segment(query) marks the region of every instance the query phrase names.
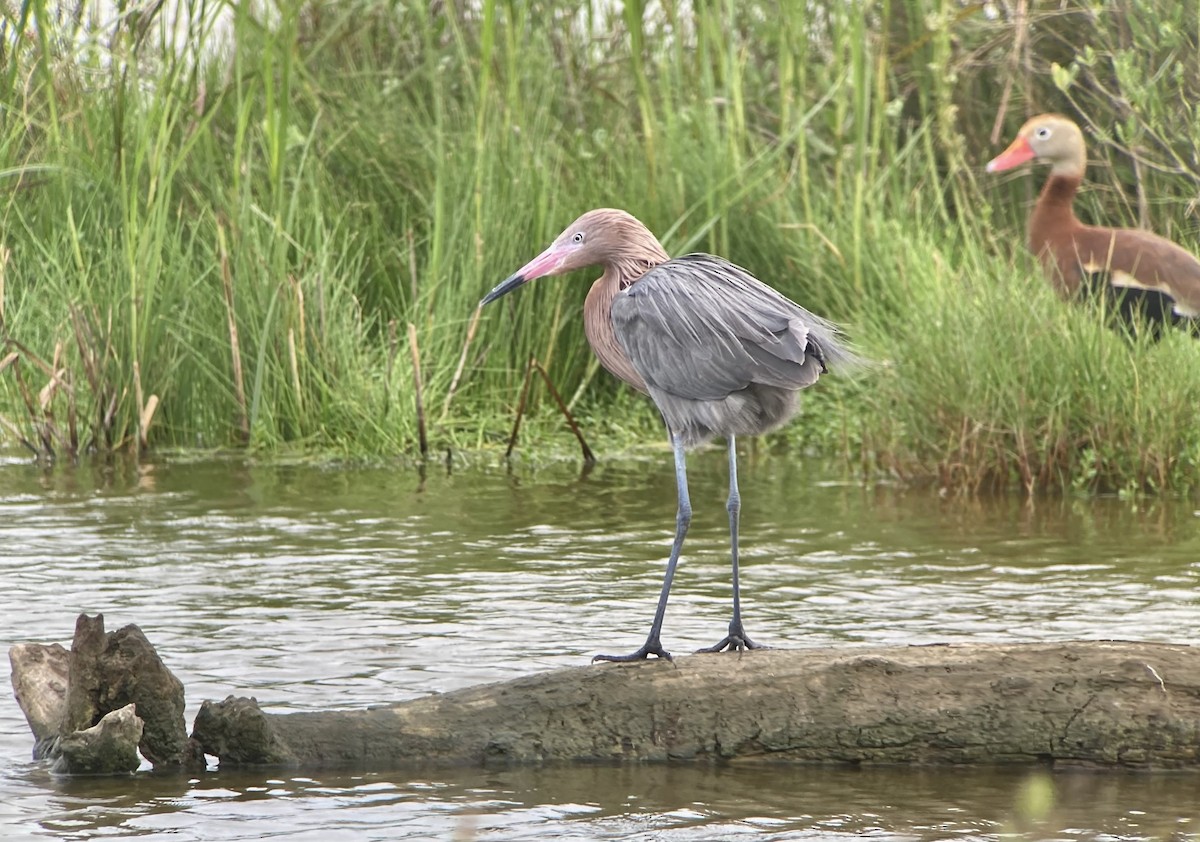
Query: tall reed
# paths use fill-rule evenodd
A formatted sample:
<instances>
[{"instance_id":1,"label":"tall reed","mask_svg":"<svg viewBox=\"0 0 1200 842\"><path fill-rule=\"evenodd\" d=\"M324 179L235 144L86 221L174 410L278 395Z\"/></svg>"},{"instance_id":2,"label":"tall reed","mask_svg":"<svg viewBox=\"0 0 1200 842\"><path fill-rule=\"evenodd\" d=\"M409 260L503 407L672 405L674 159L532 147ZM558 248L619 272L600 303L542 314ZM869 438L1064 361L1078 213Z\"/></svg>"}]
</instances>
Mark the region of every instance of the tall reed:
<instances>
[{"instance_id":1,"label":"tall reed","mask_svg":"<svg viewBox=\"0 0 1200 842\"><path fill-rule=\"evenodd\" d=\"M78 409L80 448L232 447L374 455L418 452L412 361L397 327L413 326L432 453L485 449L503 439L529 357L539 358L601 451L660 436L653 409L597 369L578 322L585 278L538 282L472 324L478 298L587 207L625 206L661 235L669 251L708 250L727 255L812 309L838 320L880 365L855 380L828 379L809 393L805 419L772 440L957 488L1176 490L1193 486L1200 460L1198 344L1178 335L1156 345L1107 331L1096 314L1056 301L1019 245L1035 178L990 178L979 169L1030 112L1066 110L1087 126L1096 163L1079 211L1089 219L1148 224L1192 247L1198 125L1176 103L1200 100L1199 17L1188 5L1155 0L1135 12L1073 0L1050 9L941 0L588 4L581 8L530 0L444 5L283 1L264 9L217 0L186 0L173 21L165 14L62 18L43 0L3 15L0 109L0 232L4 249L3 338L47 391L31 411L15 378L0 370L0 412L5 438L64 423L68 398ZM557 412L535 388L522 439L527 450L572 450Z\"/></svg>"}]
</instances>

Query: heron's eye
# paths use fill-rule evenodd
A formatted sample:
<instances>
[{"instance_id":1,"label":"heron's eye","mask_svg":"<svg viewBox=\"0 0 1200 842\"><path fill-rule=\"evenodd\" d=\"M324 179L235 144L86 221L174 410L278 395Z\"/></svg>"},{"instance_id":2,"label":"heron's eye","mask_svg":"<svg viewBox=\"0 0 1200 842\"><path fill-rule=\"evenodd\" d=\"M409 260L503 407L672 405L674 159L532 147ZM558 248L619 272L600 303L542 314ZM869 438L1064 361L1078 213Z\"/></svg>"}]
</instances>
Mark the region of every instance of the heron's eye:
<instances>
[{"instance_id":1,"label":"heron's eye","mask_svg":"<svg viewBox=\"0 0 1200 842\"><path fill-rule=\"evenodd\" d=\"M1051 135L1051 128L1043 126L1037 129L1034 134L1037 139L1042 140L1048 139Z\"/></svg>"},{"instance_id":2,"label":"heron's eye","mask_svg":"<svg viewBox=\"0 0 1200 842\"><path fill-rule=\"evenodd\" d=\"M584 242L584 234L582 231L578 231L572 236L571 241L577 244Z\"/></svg>"}]
</instances>

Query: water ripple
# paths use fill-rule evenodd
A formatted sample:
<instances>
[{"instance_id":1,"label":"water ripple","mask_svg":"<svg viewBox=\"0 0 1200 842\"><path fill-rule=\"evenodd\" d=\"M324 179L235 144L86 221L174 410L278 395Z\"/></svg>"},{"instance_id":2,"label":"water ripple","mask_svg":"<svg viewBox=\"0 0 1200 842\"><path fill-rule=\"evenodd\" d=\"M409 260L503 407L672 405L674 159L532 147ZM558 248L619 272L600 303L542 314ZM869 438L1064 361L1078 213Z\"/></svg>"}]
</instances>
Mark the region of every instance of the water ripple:
<instances>
[{"instance_id":1,"label":"water ripple","mask_svg":"<svg viewBox=\"0 0 1200 842\"><path fill-rule=\"evenodd\" d=\"M46 472L9 460L0 467L0 574L6 584L0 630L5 641L68 642L78 612L104 612L109 629L138 622L188 689L189 720L201 700L243 692L273 710L363 707L585 662L596 651L630 651L645 639L674 526L673 475L667 463L611 464L582 477L565 467L519 477L494 471L421 479L398 471L253 467L232 463L145 466L138 470ZM950 501L893 488L862 489L800 464L758 457L743 469L743 582L747 627L756 639L786 647L1117 638L1193 642L1200 638L1200 516L1188 503L1100 501ZM113 781L56 780L27 759L31 741L15 704L0 705L0 835L5 838L318 839L528 838L685 840L753 836L766 839L984 839L1014 828L1020 773L639 768L465 771L439 781L370 775L279 778L223 773L179 782L146 777ZM694 520L667 617L663 643L680 652L711 643L723 634L729 609L725 476L719 452L692 460ZM1194 778L1056 777L1059 799L1045 838L1106 835L1118 839L1192 831Z\"/></svg>"}]
</instances>

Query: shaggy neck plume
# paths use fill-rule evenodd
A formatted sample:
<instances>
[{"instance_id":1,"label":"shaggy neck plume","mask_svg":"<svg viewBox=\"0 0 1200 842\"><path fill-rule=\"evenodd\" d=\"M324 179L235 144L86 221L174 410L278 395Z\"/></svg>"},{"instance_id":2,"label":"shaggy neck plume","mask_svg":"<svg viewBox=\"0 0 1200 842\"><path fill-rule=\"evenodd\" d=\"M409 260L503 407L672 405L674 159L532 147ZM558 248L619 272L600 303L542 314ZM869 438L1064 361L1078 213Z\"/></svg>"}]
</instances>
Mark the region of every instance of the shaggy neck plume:
<instances>
[{"instance_id":1,"label":"shaggy neck plume","mask_svg":"<svg viewBox=\"0 0 1200 842\"><path fill-rule=\"evenodd\" d=\"M619 344L611 320L612 301L618 294L627 289L652 268L667 261L669 257L659 241L643 226L639 224L623 235L619 246L604 264L604 274L591 286L584 309L585 332L601 364L611 373L640 391L646 392L647 388L642 378L635 370Z\"/></svg>"}]
</instances>

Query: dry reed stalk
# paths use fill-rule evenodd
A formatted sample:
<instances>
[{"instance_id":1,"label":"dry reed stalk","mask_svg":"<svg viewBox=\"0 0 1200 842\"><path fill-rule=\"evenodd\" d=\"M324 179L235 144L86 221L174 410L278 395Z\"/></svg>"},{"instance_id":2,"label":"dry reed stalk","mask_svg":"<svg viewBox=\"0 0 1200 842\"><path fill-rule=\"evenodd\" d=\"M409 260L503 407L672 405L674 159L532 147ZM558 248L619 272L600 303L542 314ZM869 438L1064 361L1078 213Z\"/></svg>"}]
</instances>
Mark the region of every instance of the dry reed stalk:
<instances>
[{"instance_id":1,"label":"dry reed stalk","mask_svg":"<svg viewBox=\"0 0 1200 842\"><path fill-rule=\"evenodd\" d=\"M77 347L84 372L92 391L98 395L100 391L99 373L95 351L95 342L93 333L77 308L72 303L69 307L69 314L76 340Z\"/></svg>"},{"instance_id":2,"label":"dry reed stalk","mask_svg":"<svg viewBox=\"0 0 1200 842\"><path fill-rule=\"evenodd\" d=\"M293 387L296 395L297 407L302 413L303 409L303 398L299 373L297 352L296 348L295 333L293 329L289 327L287 335L289 358Z\"/></svg>"},{"instance_id":3,"label":"dry reed stalk","mask_svg":"<svg viewBox=\"0 0 1200 842\"><path fill-rule=\"evenodd\" d=\"M533 364L537 369L561 412L580 445L585 463L591 464L595 462L595 458L572 414L564 402L561 396L552 382L546 370L538 360L534 359Z\"/></svg>"},{"instance_id":4,"label":"dry reed stalk","mask_svg":"<svg viewBox=\"0 0 1200 842\"><path fill-rule=\"evenodd\" d=\"M531 382L535 359L532 355L527 364L512 428L504 458L509 459L515 447L526 404Z\"/></svg>"},{"instance_id":5,"label":"dry reed stalk","mask_svg":"<svg viewBox=\"0 0 1200 842\"><path fill-rule=\"evenodd\" d=\"M156 410L160 400L156 394L151 394L147 400L143 402L139 363L135 361L134 365L135 385L138 413L138 438L139 450L148 448L148 433Z\"/></svg>"},{"instance_id":6,"label":"dry reed stalk","mask_svg":"<svg viewBox=\"0 0 1200 842\"><path fill-rule=\"evenodd\" d=\"M238 425L240 438L244 445L249 443L251 431L245 391L244 381L234 303L234 290L223 226L218 225L218 244L221 273L231 350L234 380L235 396L238 408Z\"/></svg>"},{"instance_id":7,"label":"dry reed stalk","mask_svg":"<svg viewBox=\"0 0 1200 842\"><path fill-rule=\"evenodd\" d=\"M593 355L588 364L583 377L567 405L569 409L573 408L585 393L592 380L600 368L599 360Z\"/></svg>"},{"instance_id":8,"label":"dry reed stalk","mask_svg":"<svg viewBox=\"0 0 1200 842\"><path fill-rule=\"evenodd\" d=\"M0 243L0 329L2 329L5 323L5 281L7 264L11 253L9 249Z\"/></svg>"},{"instance_id":9,"label":"dry reed stalk","mask_svg":"<svg viewBox=\"0 0 1200 842\"><path fill-rule=\"evenodd\" d=\"M388 323L388 347L385 365L385 370L386 382L390 385L394 366L395 357L398 353L398 336L397 321L391 318Z\"/></svg>"},{"instance_id":10,"label":"dry reed stalk","mask_svg":"<svg viewBox=\"0 0 1200 842\"><path fill-rule=\"evenodd\" d=\"M50 377L54 376L54 367L19 341L10 337L4 340L6 345L17 350L24 361L33 363L38 368L46 375Z\"/></svg>"},{"instance_id":11,"label":"dry reed stalk","mask_svg":"<svg viewBox=\"0 0 1200 842\"><path fill-rule=\"evenodd\" d=\"M1004 123L1015 79L1023 63L1028 36L1028 15L1027 0L1017 0L1013 16L1013 43L1009 56L1010 72L1005 75L1005 82L996 113L989 141L994 146L1000 142Z\"/></svg>"},{"instance_id":12,"label":"dry reed stalk","mask_svg":"<svg viewBox=\"0 0 1200 842\"><path fill-rule=\"evenodd\" d=\"M113 442L113 423L115 419L118 402L118 395L113 385L109 384L109 404L100 428L104 436L107 447L111 450ZM104 347L99 357L102 365L115 358L113 347L113 307L109 306L107 313L106 324L104 335ZM99 408L103 393L97 393L97 405ZM95 315L98 324L99 320L98 311Z\"/></svg>"},{"instance_id":13,"label":"dry reed stalk","mask_svg":"<svg viewBox=\"0 0 1200 842\"><path fill-rule=\"evenodd\" d=\"M114 393L110 398L108 405L104 413L101 428L105 435L110 450L112 445L111 437L112 431L112 425L115 418L118 401L118 396Z\"/></svg>"},{"instance_id":14,"label":"dry reed stalk","mask_svg":"<svg viewBox=\"0 0 1200 842\"><path fill-rule=\"evenodd\" d=\"M26 407L30 422L42 444L41 450L34 449L40 454L53 458L54 450L48 426L39 423L38 413L30 391L22 373L21 360L17 359L12 365L13 373L18 385L19 390Z\"/></svg>"},{"instance_id":15,"label":"dry reed stalk","mask_svg":"<svg viewBox=\"0 0 1200 842\"><path fill-rule=\"evenodd\" d=\"M306 340L306 320L305 299L303 289L299 281L293 275L289 273L288 280L294 290L297 302L299 327L297 331L300 337L301 348Z\"/></svg>"},{"instance_id":16,"label":"dry reed stalk","mask_svg":"<svg viewBox=\"0 0 1200 842\"><path fill-rule=\"evenodd\" d=\"M48 433L52 433L69 455L73 457L77 454L77 439L74 418L74 395L69 373L63 362L65 350L62 340L56 343L51 365L52 373L46 385L39 392L38 401ZM64 440L55 423L55 416L53 410L53 401L56 394L61 391L66 392L68 400L68 414L69 438Z\"/></svg>"},{"instance_id":17,"label":"dry reed stalk","mask_svg":"<svg viewBox=\"0 0 1200 842\"><path fill-rule=\"evenodd\" d=\"M439 419L439 423L447 417L449 406L457 390L466 362L468 353L477 329L482 313L482 307L477 307L469 323L465 340L461 351L459 360L451 380L443 405Z\"/></svg>"},{"instance_id":18,"label":"dry reed stalk","mask_svg":"<svg viewBox=\"0 0 1200 842\"><path fill-rule=\"evenodd\" d=\"M151 394L146 404L142 409L140 417L140 421L142 429L142 447L148 446L147 436L152 423L153 417L159 404L159 397L155 394Z\"/></svg>"},{"instance_id":19,"label":"dry reed stalk","mask_svg":"<svg viewBox=\"0 0 1200 842\"><path fill-rule=\"evenodd\" d=\"M298 409L303 413L303 394L299 371L297 343L303 351L306 346L307 338L305 298L303 288L299 281L293 274L289 273L288 278L296 295L299 343L296 340L293 330L289 327L288 336L290 365L291 365L293 384L295 390Z\"/></svg>"},{"instance_id":20,"label":"dry reed stalk","mask_svg":"<svg viewBox=\"0 0 1200 842\"><path fill-rule=\"evenodd\" d=\"M39 406L43 413L48 413L51 407L54 396L60 387L64 385L61 376L64 371L60 367L63 351L62 341L56 342L51 364L51 374L47 383L39 392Z\"/></svg>"},{"instance_id":21,"label":"dry reed stalk","mask_svg":"<svg viewBox=\"0 0 1200 842\"><path fill-rule=\"evenodd\" d=\"M87 382L91 388L95 407L97 428L92 440L93 444L97 444L101 435L108 441L109 437L104 415L104 398L107 391L101 379L100 364L101 359L91 322L73 305L69 305L69 312L77 347ZM69 398L69 421L73 446L78 453L78 443L76 437L76 413L75 396L72 388Z\"/></svg>"},{"instance_id":22,"label":"dry reed stalk","mask_svg":"<svg viewBox=\"0 0 1200 842\"><path fill-rule=\"evenodd\" d=\"M75 392L73 386L73 378L70 371L64 371L64 376L66 380L67 405L69 445L71 455L73 458L79 454L79 442Z\"/></svg>"},{"instance_id":23,"label":"dry reed stalk","mask_svg":"<svg viewBox=\"0 0 1200 842\"><path fill-rule=\"evenodd\" d=\"M7 430L20 444L29 450L36 457L40 457L41 455L37 448L27 439L18 426L6 417L0 414L0 426Z\"/></svg>"},{"instance_id":24,"label":"dry reed stalk","mask_svg":"<svg viewBox=\"0 0 1200 842\"><path fill-rule=\"evenodd\" d=\"M140 375L140 365L139 361L135 359L133 363L134 384L135 392L135 399L138 416L138 435L136 439L139 451L145 446L146 440L146 436L141 423L142 409L144 405L143 398L143 392Z\"/></svg>"},{"instance_id":25,"label":"dry reed stalk","mask_svg":"<svg viewBox=\"0 0 1200 842\"><path fill-rule=\"evenodd\" d=\"M596 461L594 456L570 410L553 384L546 370L536 357L531 356L527 365L513 427L505 454L506 459L510 458L515 446L519 430L526 406L533 372L538 372L567 423L580 445L585 463L591 464Z\"/></svg>"},{"instance_id":26,"label":"dry reed stalk","mask_svg":"<svg viewBox=\"0 0 1200 842\"><path fill-rule=\"evenodd\" d=\"M327 334L327 313L323 274L318 273L316 277L317 297L317 312L319 328L319 334L318 338L323 342Z\"/></svg>"},{"instance_id":27,"label":"dry reed stalk","mask_svg":"<svg viewBox=\"0 0 1200 842\"><path fill-rule=\"evenodd\" d=\"M420 356L416 329L413 323L409 322L407 326L410 351L412 356L415 404L418 426L419 447L422 458L426 457L428 448L426 424L423 401L423 391L421 375Z\"/></svg>"},{"instance_id":28,"label":"dry reed stalk","mask_svg":"<svg viewBox=\"0 0 1200 842\"><path fill-rule=\"evenodd\" d=\"M0 415L0 426L4 427L12 436L36 454L38 448L29 443L29 439L26 439L24 433L20 432L20 428L11 421L7 419L4 415ZM15 351L8 351L8 353L0 362L0 374L3 374L20 359L20 355Z\"/></svg>"},{"instance_id":29,"label":"dry reed stalk","mask_svg":"<svg viewBox=\"0 0 1200 842\"><path fill-rule=\"evenodd\" d=\"M408 253L408 262L410 274L410 290L411 296L410 305L415 304L417 298L418 288L418 278L415 251L415 239L413 231L410 227L406 232L406 237Z\"/></svg>"}]
</instances>

